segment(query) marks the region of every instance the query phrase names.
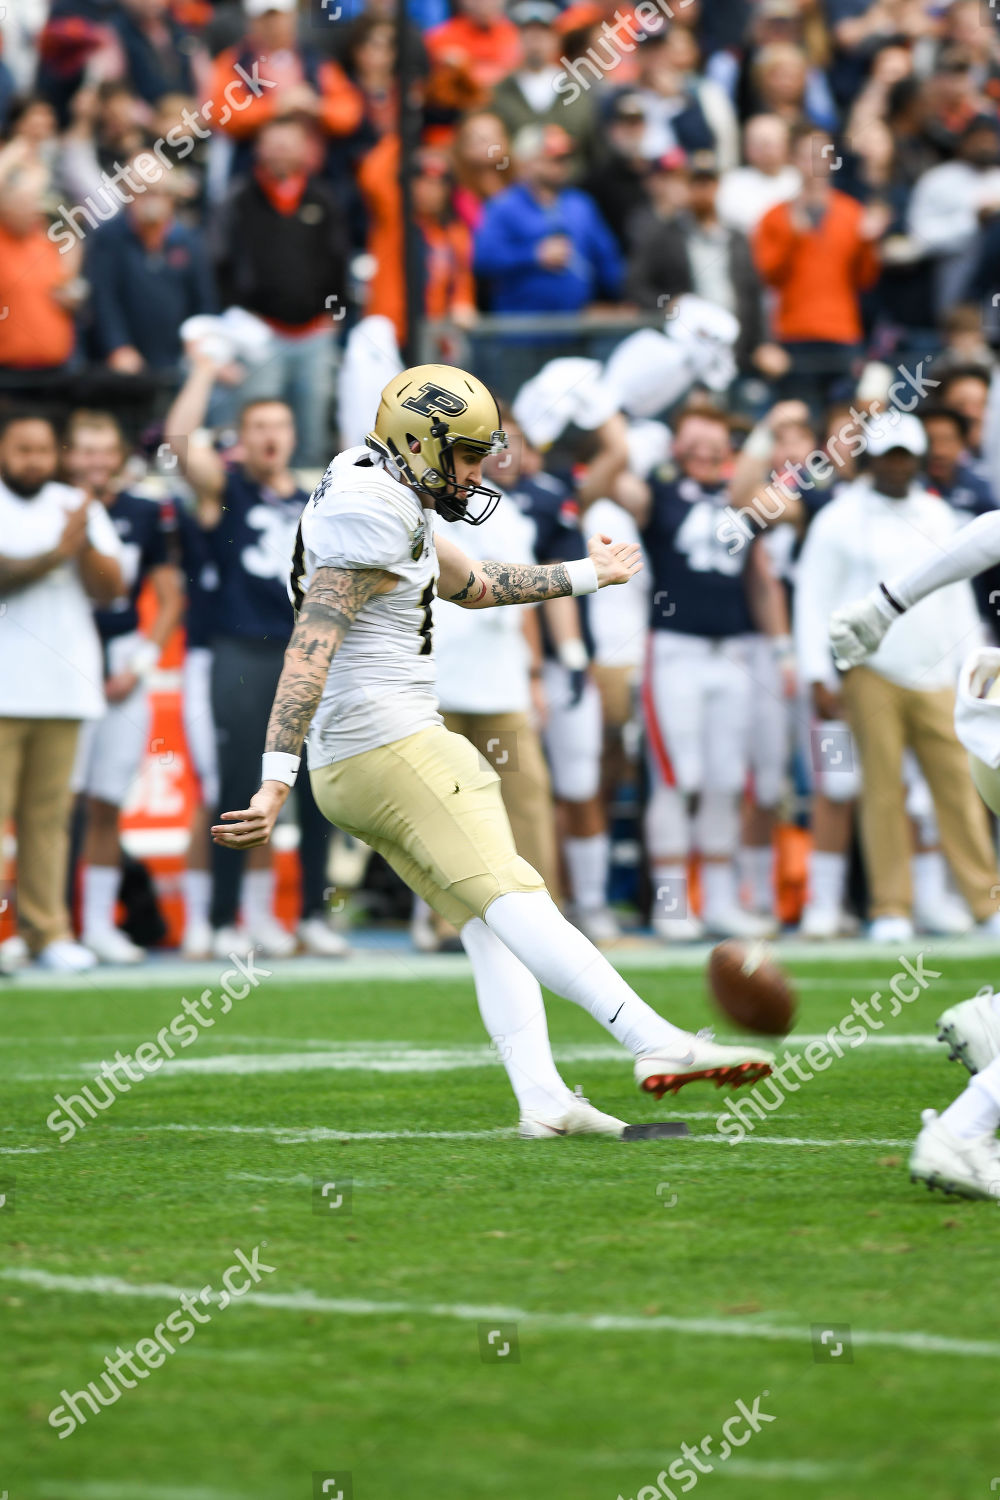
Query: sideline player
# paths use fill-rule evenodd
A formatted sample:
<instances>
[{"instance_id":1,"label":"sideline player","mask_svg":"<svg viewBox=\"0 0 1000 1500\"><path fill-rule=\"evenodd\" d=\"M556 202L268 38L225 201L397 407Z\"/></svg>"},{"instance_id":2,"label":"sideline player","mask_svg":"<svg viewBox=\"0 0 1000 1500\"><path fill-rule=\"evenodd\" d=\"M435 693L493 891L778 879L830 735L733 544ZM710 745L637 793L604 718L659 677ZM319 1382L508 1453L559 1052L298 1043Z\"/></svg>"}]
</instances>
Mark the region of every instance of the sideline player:
<instances>
[{"instance_id":1,"label":"sideline player","mask_svg":"<svg viewBox=\"0 0 1000 1500\"><path fill-rule=\"evenodd\" d=\"M940 1116L933 1109L922 1112L922 1129L909 1160L911 1178L971 1198L1000 1199L1000 1037L1000 996L989 990L947 1009L938 1021L938 1039L949 1043L949 1057L960 1059L973 1076L965 1091ZM843 670L859 665L876 650L893 622L933 591L975 576L1000 561L1000 512L991 512L969 523L947 541L933 559L878 587L862 599L833 613L830 623L830 639L837 666ZM969 753L972 778L987 807L1000 816L1000 650L984 648L973 653L963 665L956 704L954 729Z\"/></svg>"},{"instance_id":2,"label":"sideline player","mask_svg":"<svg viewBox=\"0 0 1000 1500\"><path fill-rule=\"evenodd\" d=\"M588 939L560 914L536 871L516 854L496 772L467 740L444 729L435 699L431 605L435 592L468 609L539 601L627 582L640 566L638 548L594 536L585 559L547 567L471 561L452 540L433 536L434 514L478 524L490 514L499 497L480 483L483 458L506 447L496 400L478 379L452 366L422 365L400 373L384 389L374 428L363 446L347 449L333 460L303 513L293 559L292 589L297 618L268 725L260 788L247 809L227 811L212 832L216 841L240 850L266 841L298 772L302 743L308 729L310 774L318 804L328 819L378 850L414 890L462 932L486 1029L496 1039L520 1107L523 1138L588 1133L621 1137L625 1124L574 1096L557 1073L550 1050L539 982L584 1008L634 1055L638 1086L660 1095L698 1077L736 1084L753 1082L770 1072L770 1053L721 1045L676 1028L646 1005Z\"/></svg>"}]
</instances>

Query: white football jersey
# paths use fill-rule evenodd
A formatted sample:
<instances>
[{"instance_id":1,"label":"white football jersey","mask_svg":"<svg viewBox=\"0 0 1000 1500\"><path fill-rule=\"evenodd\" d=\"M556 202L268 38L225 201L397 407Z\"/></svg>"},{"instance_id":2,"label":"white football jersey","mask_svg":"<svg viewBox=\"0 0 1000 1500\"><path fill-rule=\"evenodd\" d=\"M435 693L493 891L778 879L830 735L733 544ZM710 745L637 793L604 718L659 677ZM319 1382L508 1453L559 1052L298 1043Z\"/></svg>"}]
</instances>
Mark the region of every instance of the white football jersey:
<instances>
[{"instance_id":1,"label":"white football jersey","mask_svg":"<svg viewBox=\"0 0 1000 1500\"><path fill-rule=\"evenodd\" d=\"M433 535L433 512L422 508L416 495L392 477L374 451L362 445L345 450L331 462L303 512L293 565L292 596L297 608L317 568L378 568L394 574L400 580L390 592L373 596L361 608L336 653L307 739L309 767L314 768L388 744L441 721L436 700L431 605L439 570Z\"/></svg>"}]
</instances>

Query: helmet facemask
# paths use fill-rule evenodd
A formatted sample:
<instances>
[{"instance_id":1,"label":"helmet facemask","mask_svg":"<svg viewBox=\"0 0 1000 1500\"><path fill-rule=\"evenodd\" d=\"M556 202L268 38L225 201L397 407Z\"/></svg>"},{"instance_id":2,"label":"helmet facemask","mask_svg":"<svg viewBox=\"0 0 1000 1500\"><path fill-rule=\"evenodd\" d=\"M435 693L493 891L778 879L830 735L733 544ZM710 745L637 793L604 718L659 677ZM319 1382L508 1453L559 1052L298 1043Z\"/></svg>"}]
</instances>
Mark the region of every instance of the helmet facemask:
<instances>
[{"instance_id":1,"label":"helmet facemask","mask_svg":"<svg viewBox=\"0 0 1000 1500\"><path fill-rule=\"evenodd\" d=\"M386 444L387 455L405 480L445 521L463 521L474 526L482 524L493 514L501 498L501 492L482 484L459 484L455 472L454 449L462 445L486 457L507 449L507 436L501 429L493 430L489 442L450 432L448 423L441 417L431 424L427 439L421 440L417 434L406 433L407 445L414 460L422 457L429 461L421 468L390 439ZM469 512L470 504L477 495L485 502L474 514Z\"/></svg>"}]
</instances>

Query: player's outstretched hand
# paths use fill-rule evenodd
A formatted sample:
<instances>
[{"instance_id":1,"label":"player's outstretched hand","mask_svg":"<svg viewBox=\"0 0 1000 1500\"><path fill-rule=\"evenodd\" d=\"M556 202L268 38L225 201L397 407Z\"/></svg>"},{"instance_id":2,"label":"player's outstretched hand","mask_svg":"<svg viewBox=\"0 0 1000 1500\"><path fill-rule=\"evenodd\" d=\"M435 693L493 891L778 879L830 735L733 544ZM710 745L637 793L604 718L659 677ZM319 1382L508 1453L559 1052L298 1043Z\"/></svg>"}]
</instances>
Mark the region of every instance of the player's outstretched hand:
<instances>
[{"instance_id":1,"label":"player's outstretched hand","mask_svg":"<svg viewBox=\"0 0 1000 1500\"><path fill-rule=\"evenodd\" d=\"M221 813L222 823L211 828L212 840L222 846L235 849L244 849L267 843L281 807L285 799L278 783L268 782L255 793L248 809Z\"/></svg>"},{"instance_id":2,"label":"player's outstretched hand","mask_svg":"<svg viewBox=\"0 0 1000 1500\"><path fill-rule=\"evenodd\" d=\"M880 591L876 590L866 596L832 613L829 625L829 638L835 664L842 671L860 664L877 649L896 615Z\"/></svg>"},{"instance_id":3,"label":"player's outstretched hand","mask_svg":"<svg viewBox=\"0 0 1000 1500\"><path fill-rule=\"evenodd\" d=\"M588 540L588 553L596 568L599 587L627 582L640 571L643 565L640 547L636 543L614 542L608 535L598 534Z\"/></svg>"}]
</instances>

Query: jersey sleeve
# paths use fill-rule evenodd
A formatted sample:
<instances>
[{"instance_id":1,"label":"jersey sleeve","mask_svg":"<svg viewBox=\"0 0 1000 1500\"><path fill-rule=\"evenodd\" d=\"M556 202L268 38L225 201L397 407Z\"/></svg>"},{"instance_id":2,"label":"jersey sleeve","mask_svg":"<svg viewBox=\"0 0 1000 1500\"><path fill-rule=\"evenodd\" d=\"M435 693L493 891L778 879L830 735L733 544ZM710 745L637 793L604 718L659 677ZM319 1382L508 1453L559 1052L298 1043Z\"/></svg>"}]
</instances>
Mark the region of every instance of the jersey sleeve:
<instances>
[{"instance_id":1,"label":"jersey sleeve","mask_svg":"<svg viewBox=\"0 0 1000 1500\"><path fill-rule=\"evenodd\" d=\"M376 568L391 571L410 558L412 544L411 533L402 515L396 514L390 507L349 500L334 507L323 505L311 511L307 510L302 521L303 542L314 558L316 567L356 568Z\"/></svg>"}]
</instances>

